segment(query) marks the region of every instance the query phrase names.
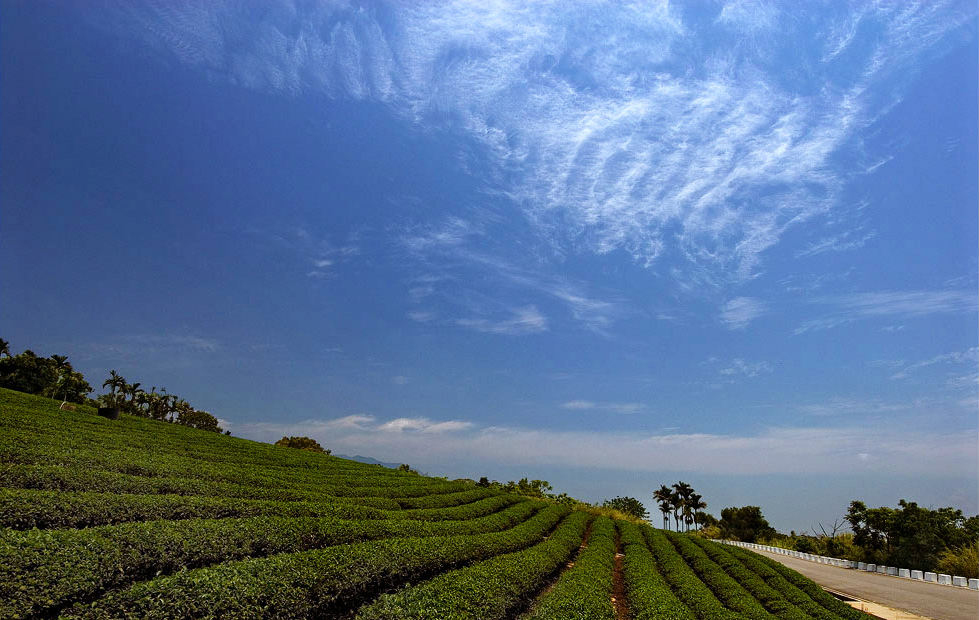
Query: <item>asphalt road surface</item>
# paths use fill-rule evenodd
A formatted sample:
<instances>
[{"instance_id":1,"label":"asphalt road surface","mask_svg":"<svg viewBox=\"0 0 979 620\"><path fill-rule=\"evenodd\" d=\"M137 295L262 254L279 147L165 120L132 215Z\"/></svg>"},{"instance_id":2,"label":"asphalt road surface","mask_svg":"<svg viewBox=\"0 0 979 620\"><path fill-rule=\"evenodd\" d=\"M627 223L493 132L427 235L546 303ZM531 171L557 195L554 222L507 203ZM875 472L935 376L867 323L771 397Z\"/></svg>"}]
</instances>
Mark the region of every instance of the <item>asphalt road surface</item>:
<instances>
[{"instance_id":1,"label":"asphalt road surface","mask_svg":"<svg viewBox=\"0 0 979 620\"><path fill-rule=\"evenodd\" d=\"M977 620L979 616L979 591L958 587L946 586L821 564L801 559L763 551L754 551L780 562L827 588L851 595L856 598L878 603L896 609L906 611L935 620Z\"/></svg>"}]
</instances>

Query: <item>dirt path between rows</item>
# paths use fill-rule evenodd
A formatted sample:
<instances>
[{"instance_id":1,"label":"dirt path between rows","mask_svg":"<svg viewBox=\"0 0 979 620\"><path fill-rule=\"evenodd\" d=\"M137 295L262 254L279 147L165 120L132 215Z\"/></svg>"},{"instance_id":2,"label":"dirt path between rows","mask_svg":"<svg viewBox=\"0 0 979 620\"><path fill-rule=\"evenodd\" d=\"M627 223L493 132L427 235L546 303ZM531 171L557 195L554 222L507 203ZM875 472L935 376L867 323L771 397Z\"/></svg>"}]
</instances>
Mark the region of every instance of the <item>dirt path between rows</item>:
<instances>
[{"instance_id":1,"label":"dirt path between rows","mask_svg":"<svg viewBox=\"0 0 979 620\"><path fill-rule=\"evenodd\" d=\"M623 570L624 555L622 552L621 540L618 531L616 531L615 540L615 555L614 562L612 602L615 613L616 620L630 620L631 615L628 606L624 583Z\"/></svg>"}]
</instances>

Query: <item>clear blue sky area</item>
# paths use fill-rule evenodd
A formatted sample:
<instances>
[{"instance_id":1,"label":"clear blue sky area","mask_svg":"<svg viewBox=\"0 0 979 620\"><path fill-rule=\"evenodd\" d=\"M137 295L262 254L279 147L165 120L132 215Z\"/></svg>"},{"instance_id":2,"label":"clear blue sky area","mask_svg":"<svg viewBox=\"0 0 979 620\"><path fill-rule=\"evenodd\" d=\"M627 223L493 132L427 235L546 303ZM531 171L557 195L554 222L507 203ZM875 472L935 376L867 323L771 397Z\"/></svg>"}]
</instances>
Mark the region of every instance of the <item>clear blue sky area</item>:
<instances>
[{"instance_id":1,"label":"clear blue sky area","mask_svg":"<svg viewBox=\"0 0 979 620\"><path fill-rule=\"evenodd\" d=\"M559 490L593 501L628 493L652 507L652 489L683 479L702 493L715 515L723 506L757 504L780 530L800 530L841 517L852 498L892 507L902 498L976 513L979 442L977 103L977 9L974 2L881 3L362 2L2 2L0 18L0 333L15 352L61 353L99 387L111 368L146 386L163 386L218 416L235 435L263 440L309 434L338 453L363 454L451 477L546 478Z\"/></svg>"}]
</instances>

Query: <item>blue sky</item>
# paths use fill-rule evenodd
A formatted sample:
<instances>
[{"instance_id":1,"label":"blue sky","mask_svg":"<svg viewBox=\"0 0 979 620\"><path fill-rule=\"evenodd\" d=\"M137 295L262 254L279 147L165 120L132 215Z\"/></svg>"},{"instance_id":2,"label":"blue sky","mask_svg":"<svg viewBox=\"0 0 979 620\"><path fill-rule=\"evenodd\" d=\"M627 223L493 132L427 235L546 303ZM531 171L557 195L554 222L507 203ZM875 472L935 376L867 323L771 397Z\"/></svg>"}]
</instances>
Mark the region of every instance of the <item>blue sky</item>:
<instances>
[{"instance_id":1,"label":"blue sky","mask_svg":"<svg viewBox=\"0 0 979 620\"><path fill-rule=\"evenodd\" d=\"M851 498L892 506L901 498L977 512L979 365L977 350L977 166L977 19L975 3L570 3L8 2L0 4L0 287L0 329L15 351L65 354L96 385L113 369L146 385L164 386L223 419L236 435L262 440L307 433L339 453L369 455L447 476L538 477L588 501L629 493L648 503L658 485L683 479L702 492L715 515L723 506L757 504L779 529L800 529L840 517Z\"/></svg>"}]
</instances>

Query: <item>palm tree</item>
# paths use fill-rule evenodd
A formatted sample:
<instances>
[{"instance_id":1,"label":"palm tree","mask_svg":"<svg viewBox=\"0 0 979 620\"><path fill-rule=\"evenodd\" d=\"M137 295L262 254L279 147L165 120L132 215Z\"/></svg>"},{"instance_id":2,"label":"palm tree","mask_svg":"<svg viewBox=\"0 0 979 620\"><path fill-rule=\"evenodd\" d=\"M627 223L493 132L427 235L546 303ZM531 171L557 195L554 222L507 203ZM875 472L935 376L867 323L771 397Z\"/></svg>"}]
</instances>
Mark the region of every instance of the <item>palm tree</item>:
<instances>
[{"instance_id":1,"label":"palm tree","mask_svg":"<svg viewBox=\"0 0 979 620\"><path fill-rule=\"evenodd\" d=\"M663 515L664 529L669 529L669 514L672 508L672 493L669 487L665 485L661 485L661 487L653 493L654 500L658 503L660 511Z\"/></svg>"},{"instance_id":2,"label":"palm tree","mask_svg":"<svg viewBox=\"0 0 979 620\"><path fill-rule=\"evenodd\" d=\"M689 484L679 481L673 485L674 493L674 516L677 523L677 530L679 530L680 513L684 516L684 523L686 523L689 512L689 505L690 497L694 490Z\"/></svg>"},{"instance_id":3,"label":"palm tree","mask_svg":"<svg viewBox=\"0 0 979 620\"><path fill-rule=\"evenodd\" d=\"M702 501L702 495L696 493L692 493L690 499L690 507L693 512L693 519L695 524L700 523L699 516L700 511L707 508L706 502Z\"/></svg>"},{"instance_id":4,"label":"palm tree","mask_svg":"<svg viewBox=\"0 0 979 620\"><path fill-rule=\"evenodd\" d=\"M55 383L51 388L51 394L52 398L56 397L59 391L59 388L64 384L66 379L65 374L66 369L69 373L73 369L67 360L67 356L53 355L49 358L54 362L54 368L58 376L58 377Z\"/></svg>"},{"instance_id":5,"label":"palm tree","mask_svg":"<svg viewBox=\"0 0 979 620\"><path fill-rule=\"evenodd\" d=\"M128 406L130 413L135 413L137 404L137 395L140 394L145 393L146 390L140 389L141 383L136 381L135 383L126 385L122 390L124 394L129 396L130 400Z\"/></svg>"},{"instance_id":6,"label":"palm tree","mask_svg":"<svg viewBox=\"0 0 979 620\"><path fill-rule=\"evenodd\" d=\"M117 399L116 395L117 389L121 394L127 384L126 380L114 370L110 370L110 378L105 381L102 387L104 388L108 386L110 390L111 400L114 405L117 404Z\"/></svg>"}]
</instances>

